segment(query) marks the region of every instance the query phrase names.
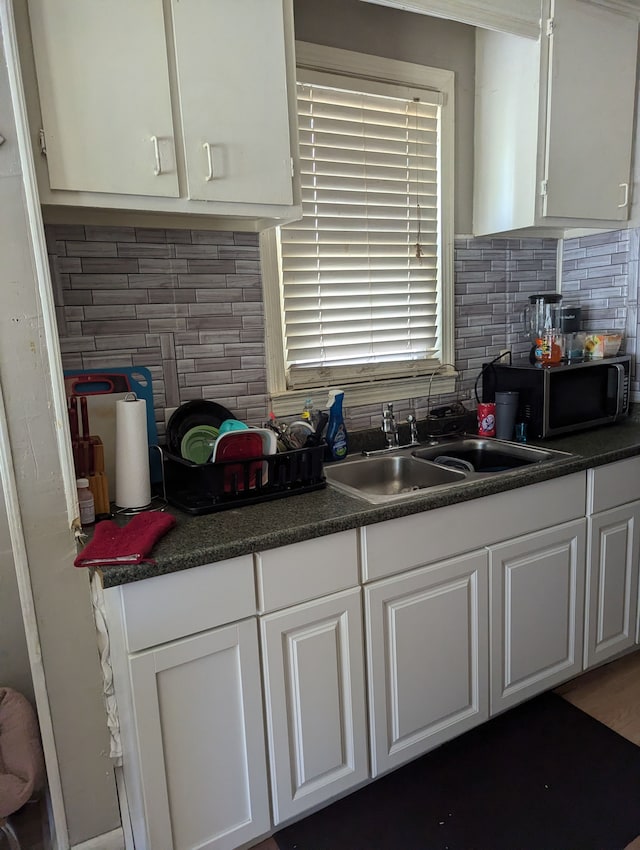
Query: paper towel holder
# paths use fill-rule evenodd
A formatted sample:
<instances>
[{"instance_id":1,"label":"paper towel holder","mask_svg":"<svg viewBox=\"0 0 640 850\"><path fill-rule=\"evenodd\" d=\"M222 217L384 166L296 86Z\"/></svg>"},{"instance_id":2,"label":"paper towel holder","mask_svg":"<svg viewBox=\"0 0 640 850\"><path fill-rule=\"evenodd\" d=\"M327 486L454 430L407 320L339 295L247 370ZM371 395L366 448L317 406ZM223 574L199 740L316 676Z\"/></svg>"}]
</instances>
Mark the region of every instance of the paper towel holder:
<instances>
[{"instance_id":1,"label":"paper towel holder","mask_svg":"<svg viewBox=\"0 0 640 850\"><path fill-rule=\"evenodd\" d=\"M162 450L158 444L153 444L149 446L149 450L156 450L160 456L162 476L162 495L152 495L151 499L148 505L135 508L118 508L114 511L115 515L128 516L133 516L145 512L164 512L168 505L168 500L166 496L166 492L164 468ZM131 393L127 395L135 395L135 393Z\"/></svg>"}]
</instances>

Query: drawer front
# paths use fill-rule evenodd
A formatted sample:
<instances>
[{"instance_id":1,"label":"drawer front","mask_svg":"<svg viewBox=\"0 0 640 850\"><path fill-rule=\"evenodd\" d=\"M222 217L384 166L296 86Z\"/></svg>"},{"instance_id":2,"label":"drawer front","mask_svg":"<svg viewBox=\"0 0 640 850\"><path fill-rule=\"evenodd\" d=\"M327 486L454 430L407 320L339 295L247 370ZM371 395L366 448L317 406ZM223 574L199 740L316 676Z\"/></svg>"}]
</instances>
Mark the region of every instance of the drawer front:
<instances>
[{"instance_id":1,"label":"drawer front","mask_svg":"<svg viewBox=\"0 0 640 850\"><path fill-rule=\"evenodd\" d=\"M633 457L588 470L588 486L587 509L588 514L598 513L640 499L640 457Z\"/></svg>"},{"instance_id":2,"label":"drawer front","mask_svg":"<svg viewBox=\"0 0 640 850\"><path fill-rule=\"evenodd\" d=\"M357 531L350 530L256 554L258 606L260 613L272 611L350 588L358 584L358 562Z\"/></svg>"},{"instance_id":3,"label":"drawer front","mask_svg":"<svg viewBox=\"0 0 640 850\"><path fill-rule=\"evenodd\" d=\"M584 517L586 496L586 474L581 472L517 489L422 513L369 526L362 529L363 575L365 581L374 580L525 534Z\"/></svg>"},{"instance_id":4,"label":"drawer front","mask_svg":"<svg viewBox=\"0 0 640 850\"><path fill-rule=\"evenodd\" d=\"M128 652L133 652L251 616L256 614L255 590L252 555L240 557L197 567L124 585L120 589Z\"/></svg>"}]
</instances>

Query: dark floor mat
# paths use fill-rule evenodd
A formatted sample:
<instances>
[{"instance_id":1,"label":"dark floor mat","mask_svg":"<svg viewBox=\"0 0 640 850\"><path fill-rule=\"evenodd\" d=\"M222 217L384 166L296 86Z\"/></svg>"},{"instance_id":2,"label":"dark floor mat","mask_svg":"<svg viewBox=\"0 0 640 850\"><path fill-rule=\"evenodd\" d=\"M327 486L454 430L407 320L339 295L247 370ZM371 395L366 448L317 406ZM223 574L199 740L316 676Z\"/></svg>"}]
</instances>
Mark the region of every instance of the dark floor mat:
<instances>
[{"instance_id":1,"label":"dark floor mat","mask_svg":"<svg viewBox=\"0 0 640 850\"><path fill-rule=\"evenodd\" d=\"M640 833L640 748L556 695L546 693L486 723L324 809L276 833L279 850L620 850Z\"/></svg>"}]
</instances>

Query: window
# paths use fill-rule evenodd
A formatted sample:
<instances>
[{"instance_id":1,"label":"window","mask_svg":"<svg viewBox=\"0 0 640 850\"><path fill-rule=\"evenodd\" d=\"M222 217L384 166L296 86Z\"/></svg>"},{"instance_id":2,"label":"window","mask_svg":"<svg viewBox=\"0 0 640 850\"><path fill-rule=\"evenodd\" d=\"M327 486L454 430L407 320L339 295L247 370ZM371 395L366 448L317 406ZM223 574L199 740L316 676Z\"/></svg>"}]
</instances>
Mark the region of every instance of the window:
<instances>
[{"instance_id":1,"label":"window","mask_svg":"<svg viewBox=\"0 0 640 850\"><path fill-rule=\"evenodd\" d=\"M392 384L397 398L426 394L406 386L411 379L427 375L452 359L452 219L451 186L453 73L299 43L297 93L303 218L263 237L263 273L265 280L271 394L295 397L294 409L301 393L330 385L350 386L350 400L356 404L352 390L359 388L361 401L391 400Z\"/></svg>"}]
</instances>

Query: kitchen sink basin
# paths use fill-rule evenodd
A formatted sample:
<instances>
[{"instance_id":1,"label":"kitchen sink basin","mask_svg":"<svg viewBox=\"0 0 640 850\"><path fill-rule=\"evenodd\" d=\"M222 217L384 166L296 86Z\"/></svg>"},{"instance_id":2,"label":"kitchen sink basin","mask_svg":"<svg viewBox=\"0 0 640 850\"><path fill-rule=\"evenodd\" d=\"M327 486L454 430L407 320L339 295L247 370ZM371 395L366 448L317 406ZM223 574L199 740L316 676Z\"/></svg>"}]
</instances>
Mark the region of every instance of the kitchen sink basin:
<instances>
[{"instance_id":1,"label":"kitchen sink basin","mask_svg":"<svg viewBox=\"0 0 640 850\"><path fill-rule=\"evenodd\" d=\"M525 466L570 457L566 453L531 446L484 438L463 437L440 443L436 446L429 446L416 449L413 453L415 457L430 460L450 467L464 469L470 472L485 474L507 471Z\"/></svg>"},{"instance_id":2,"label":"kitchen sink basin","mask_svg":"<svg viewBox=\"0 0 640 850\"><path fill-rule=\"evenodd\" d=\"M418 491L446 486L464 481L466 477L465 472L452 469L419 459L408 454L395 453L376 457L364 457L354 460L348 460L325 467L325 474L329 483L353 495L357 495L375 504L416 495Z\"/></svg>"},{"instance_id":3,"label":"kitchen sink basin","mask_svg":"<svg viewBox=\"0 0 640 850\"><path fill-rule=\"evenodd\" d=\"M373 453L372 455L325 466L325 475L329 483L349 494L358 496L376 504L412 497L423 491L440 489L502 473L506 474L530 465L558 462L572 457L565 452L482 437L458 437L443 440L436 445L428 445Z\"/></svg>"}]
</instances>

